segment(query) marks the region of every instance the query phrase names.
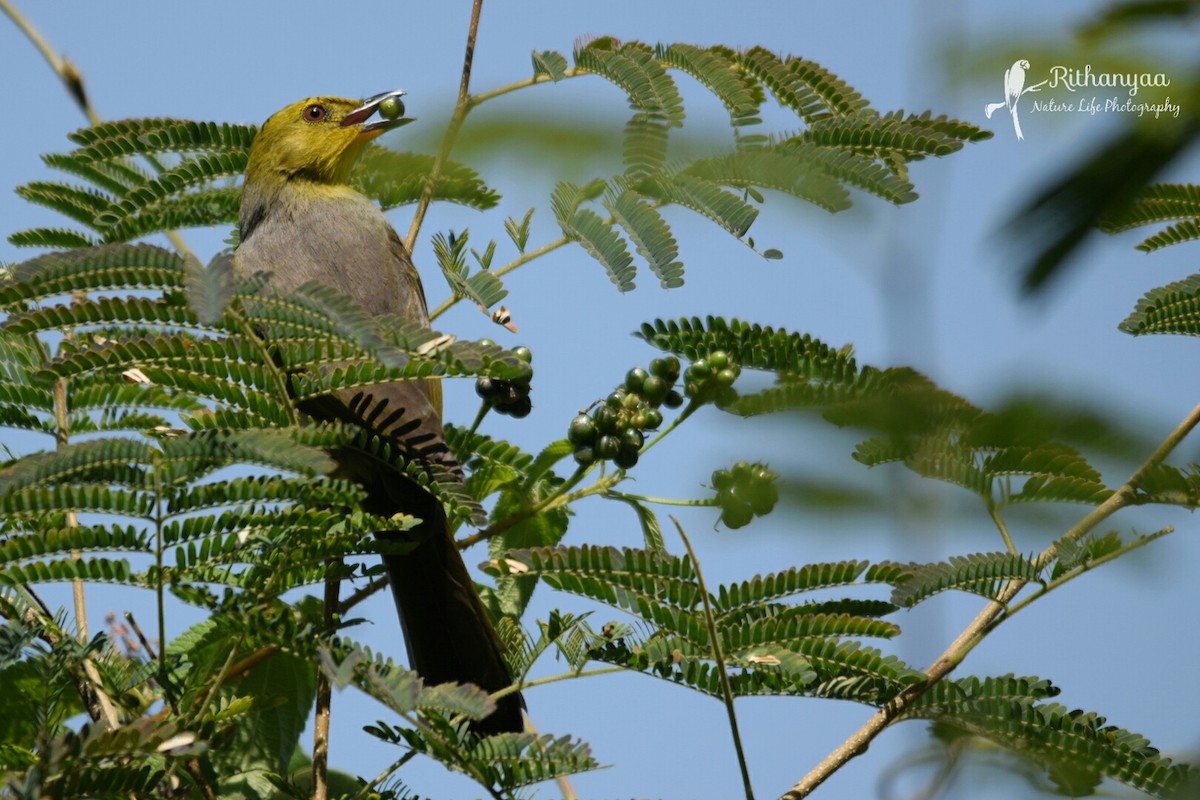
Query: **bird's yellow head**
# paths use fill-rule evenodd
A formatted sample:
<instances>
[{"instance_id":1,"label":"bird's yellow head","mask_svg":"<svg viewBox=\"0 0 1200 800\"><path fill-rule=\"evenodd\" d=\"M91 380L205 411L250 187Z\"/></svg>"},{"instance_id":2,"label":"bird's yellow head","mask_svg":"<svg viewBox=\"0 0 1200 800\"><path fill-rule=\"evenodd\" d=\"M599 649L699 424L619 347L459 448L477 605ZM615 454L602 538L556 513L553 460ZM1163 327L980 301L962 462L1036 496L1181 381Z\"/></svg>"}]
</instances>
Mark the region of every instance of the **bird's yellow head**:
<instances>
[{"instance_id":1,"label":"bird's yellow head","mask_svg":"<svg viewBox=\"0 0 1200 800\"><path fill-rule=\"evenodd\" d=\"M405 92L393 90L361 101L332 97L313 97L291 104L271 116L263 125L253 141L246 173L247 185L257 182L270 183L297 179L323 183L346 183L353 164L369 141L384 132L414 120L404 117L404 106L399 99ZM379 119L369 121L378 111Z\"/></svg>"}]
</instances>

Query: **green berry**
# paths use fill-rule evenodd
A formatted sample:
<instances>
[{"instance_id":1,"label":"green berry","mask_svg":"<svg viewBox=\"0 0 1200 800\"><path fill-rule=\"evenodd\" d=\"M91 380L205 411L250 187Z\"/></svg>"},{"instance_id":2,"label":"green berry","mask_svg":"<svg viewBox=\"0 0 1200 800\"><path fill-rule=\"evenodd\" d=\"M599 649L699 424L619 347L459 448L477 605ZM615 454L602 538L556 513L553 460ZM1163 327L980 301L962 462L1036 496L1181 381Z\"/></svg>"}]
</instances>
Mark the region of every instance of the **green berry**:
<instances>
[{"instance_id":1,"label":"green berry","mask_svg":"<svg viewBox=\"0 0 1200 800\"><path fill-rule=\"evenodd\" d=\"M638 426L643 430L656 430L663 423L663 416L661 412L656 409L648 409L645 413L645 418L644 423Z\"/></svg>"},{"instance_id":2,"label":"green berry","mask_svg":"<svg viewBox=\"0 0 1200 800\"><path fill-rule=\"evenodd\" d=\"M623 407L625 396L626 398L626 393L621 390L617 390L608 395L605 402L611 408L619 410Z\"/></svg>"},{"instance_id":3,"label":"green berry","mask_svg":"<svg viewBox=\"0 0 1200 800\"><path fill-rule=\"evenodd\" d=\"M605 405L597 408L593 413L594 418L596 425L600 432L606 434L616 432L619 422L619 411L610 407Z\"/></svg>"},{"instance_id":4,"label":"green berry","mask_svg":"<svg viewBox=\"0 0 1200 800\"><path fill-rule=\"evenodd\" d=\"M590 465L595 462L596 457L594 449L590 446L576 447L573 454L575 461L581 466L585 467Z\"/></svg>"},{"instance_id":5,"label":"green berry","mask_svg":"<svg viewBox=\"0 0 1200 800\"><path fill-rule=\"evenodd\" d=\"M670 389L669 385L663 378L656 376L649 376L644 380L641 393L648 403L655 406L660 405L665 399Z\"/></svg>"},{"instance_id":6,"label":"green berry","mask_svg":"<svg viewBox=\"0 0 1200 800\"><path fill-rule=\"evenodd\" d=\"M754 514L761 516L771 512L774 508L779 498L778 489L774 483L767 482L752 484L747 492L747 501Z\"/></svg>"},{"instance_id":7,"label":"green berry","mask_svg":"<svg viewBox=\"0 0 1200 800\"><path fill-rule=\"evenodd\" d=\"M610 435L602 435L597 441L595 448L596 457L604 459L613 459L620 451L620 440L618 436Z\"/></svg>"},{"instance_id":8,"label":"green berry","mask_svg":"<svg viewBox=\"0 0 1200 800\"><path fill-rule=\"evenodd\" d=\"M404 108L403 103L395 96L386 98L379 103L378 108L378 112L382 118L390 120L400 117L404 112Z\"/></svg>"},{"instance_id":9,"label":"green berry","mask_svg":"<svg viewBox=\"0 0 1200 800\"><path fill-rule=\"evenodd\" d=\"M613 457L613 461L616 466L622 469L629 469L636 465L640 456L637 451L620 450L617 455Z\"/></svg>"},{"instance_id":10,"label":"green berry","mask_svg":"<svg viewBox=\"0 0 1200 800\"><path fill-rule=\"evenodd\" d=\"M665 406L672 409L677 408L683 405L684 399L683 395L679 392L675 390L671 390L668 394L664 401Z\"/></svg>"},{"instance_id":11,"label":"green berry","mask_svg":"<svg viewBox=\"0 0 1200 800\"><path fill-rule=\"evenodd\" d=\"M662 377L670 383L674 383L679 377L681 370L681 363L677 357L672 355L665 358L665 374L659 376Z\"/></svg>"},{"instance_id":12,"label":"green berry","mask_svg":"<svg viewBox=\"0 0 1200 800\"><path fill-rule=\"evenodd\" d=\"M516 419L522 419L530 414L532 407L532 402L528 395L519 398L515 401L507 405L504 410L508 415Z\"/></svg>"},{"instance_id":13,"label":"green berry","mask_svg":"<svg viewBox=\"0 0 1200 800\"><path fill-rule=\"evenodd\" d=\"M531 351L528 347L521 345L512 348L511 352L520 360L528 364L532 362L532 355Z\"/></svg>"},{"instance_id":14,"label":"green berry","mask_svg":"<svg viewBox=\"0 0 1200 800\"><path fill-rule=\"evenodd\" d=\"M730 472L726 470L721 469L713 471L711 478L711 482L713 487L719 490L729 487L732 483L732 476Z\"/></svg>"},{"instance_id":15,"label":"green berry","mask_svg":"<svg viewBox=\"0 0 1200 800\"><path fill-rule=\"evenodd\" d=\"M640 430L633 428L623 430L620 436L622 450L636 452L640 451L644 443L644 437Z\"/></svg>"},{"instance_id":16,"label":"green berry","mask_svg":"<svg viewBox=\"0 0 1200 800\"><path fill-rule=\"evenodd\" d=\"M712 370L717 371L724 369L729 365L730 361L728 354L724 351L714 351L707 356L707 360Z\"/></svg>"},{"instance_id":17,"label":"green berry","mask_svg":"<svg viewBox=\"0 0 1200 800\"><path fill-rule=\"evenodd\" d=\"M668 372L668 364L666 359L662 358L655 358L650 363L649 368L650 374L665 379Z\"/></svg>"},{"instance_id":18,"label":"green berry","mask_svg":"<svg viewBox=\"0 0 1200 800\"><path fill-rule=\"evenodd\" d=\"M753 517L753 513L751 509L748 505L741 504L723 509L720 519L729 529L737 529L743 527L749 523Z\"/></svg>"},{"instance_id":19,"label":"green berry","mask_svg":"<svg viewBox=\"0 0 1200 800\"><path fill-rule=\"evenodd\" d=\"M636 367L629 370L625 379L625 386L628 391L635 394L641 394L643 383L648 376L647 371L640 367Z\"/></svg>"},{"instance_id":20,"label":"green berry","mask_svg":"<svg viewBox=\"0 0 1200 800\"><path fill-rule=\"evenodd\" d=\"M490 399L495 389L494 380L489 377L485 376L477 379L475 389L478 396L486 400Z\"/></svg>"},{"instance_id":21,"label":"green berry","mask_svg":"<svg viewBox=\"0 0 1200 800\"><path fill-rule=\"evenodd\" d=\"M736 380L738 376L738 372L730 368L726 368L719 371L716 376L716 379L719 385L727 387L732 385Z\"/></svg>"},{"instance_id":22,"label":"green berry","mask_svg":"<svg viewBox=\"0 0 1200 800\"><path fill-rule=\"evenodd\" d=\"M495 347L495 342L487 338L484 338L477 341L477 343L481 348L486 347Z\"/></svg>"},{"instance_id":23,"label":"green berry","mask_svg":"<svg viewBox=\"0 0 1200 800\"><path fill-rule=\"evenodd\" d=\"M568 434L568 440L575 445L590 445L595 441L597 434L597 428L592 418L586 414L579 414L572 421L569 427Z\"/></svg>"}]
</instances>

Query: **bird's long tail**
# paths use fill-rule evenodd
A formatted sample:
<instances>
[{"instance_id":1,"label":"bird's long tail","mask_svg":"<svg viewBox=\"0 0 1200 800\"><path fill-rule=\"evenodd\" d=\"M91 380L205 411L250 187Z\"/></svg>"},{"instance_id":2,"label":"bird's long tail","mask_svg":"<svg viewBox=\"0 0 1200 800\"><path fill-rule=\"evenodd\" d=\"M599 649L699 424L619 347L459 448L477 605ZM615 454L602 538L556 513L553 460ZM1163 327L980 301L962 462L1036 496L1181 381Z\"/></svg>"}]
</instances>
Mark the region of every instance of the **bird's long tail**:
<instances>
[{"instance_id":1,"label":"bird's long tail","mask_svg":"<svg viewBox=\"0 0 1200 800\"><path fill-rule=\"evenodd\" d=\"M494 692L509 686L512 680L502 653L501 644L450 533L440 506L430 497L433 517L412 531L380 533L381 537L418 541L415 549L403 555L385 555L384 559L403 630L411 667L429 684L449 682L472 683L489 692ZM521 732L523 728L521 695L514 693L500 698L495 713L473 725L473 729L481 733Z\"/></svg>"},{"instance_id":2,"label":"bird's long tail","mask_svg":"<svg viewBox=\"0 0 1200 800\"><path fill-rule=\"evenodd\" d=\"M430 685L449 682L472 683L491 693L508 687L512 681L500 641L463 560L455 544L440 501L419 486L377 466L352 449L334 451L339 465L337 475L355 480L368 491L363 509L388 518L401 512L422 520L410 531L380 531L376 535L385 540L410 543L416 546L402 554L385 554L383 558L399 614L411 667ZM471 727L480 733L521 732L524 728L522 714L523 700L518 692L500 698L495 712Z\"/></svg>"}]
</instances>

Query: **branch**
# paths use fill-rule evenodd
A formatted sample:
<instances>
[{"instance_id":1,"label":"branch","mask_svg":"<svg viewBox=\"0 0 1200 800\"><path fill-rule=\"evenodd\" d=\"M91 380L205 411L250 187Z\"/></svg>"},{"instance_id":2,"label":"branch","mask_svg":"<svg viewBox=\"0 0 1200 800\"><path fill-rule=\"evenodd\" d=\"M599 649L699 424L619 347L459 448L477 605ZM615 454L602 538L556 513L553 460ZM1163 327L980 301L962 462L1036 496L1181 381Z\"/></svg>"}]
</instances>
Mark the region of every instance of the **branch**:
<instances>
[{"instance_id":1,"label":"branch","mask_svg":"<svg viewBox=\"0 0 1200 800\"><path fill-rule=\"evenodd\" d=\"M455 109L417 206L405 243L408 251L412 253L421 226L432 199L435 186L440 178L444 164L448 158L458 133L471 107L469 92L469 86L477 33L483 0L474 0L471 14L462 75Z\"/></svg>"},{"instance_id":2,"label":"branch","mask_svg":"<svg viewBox=\"0 0 1200 800\"><path fill-rule=\"evenodd\" d=\"M313 800L325 800L328 796L328 761L332 692L332 680L325 670L318 668L316 693L313 754L312 758ZM326 635L331 635L336 631L341 569L341 560L335 559L327 563L324 597L324 622Z\"/></svg>"},{"instance_id":3,"label":"branch","mask_svg":"<svg viewBox=\"0 0 1200 800\"><path fill-rule=\"evenodd\" d=\"M97 126L102 120L91 103L86 91L82 74L73 63L59 55L23 15L7 0L0 0L0 8L27 37L59 78L88 121L89 125ZM189 255L190 250L176 231L170 230L164 232L180 254ZM164 171L165 167L158 159L150 155L144 155L145 160L159 172Z\"/></svg>"},{"instance_id":4,"label":"branch","mask_svg":"<svg viewBox=\"0 0 1200 800\"><path fill-rule=\"evenodd\" d=\"M935 684L956 668L982 639L1002 621L1005 608L1026 585L1025 581L1010 581L926 671L926 679L907 688L875 714L861 727L782 796L780 800L798 800L807 796L830 776L853 758L865 752L872 741L893 721ZM1106 500L1082 518L1062 537L1076 542L1106 519L1134 501L1137 488L1149 473L1160 465L1179 444L1200 422L1200 405L1197 405L1123 485ZM1050 544L1034 561L1039 570L1052 562L1057 554L1056 547Z\"/></svg>"}]
</instances>

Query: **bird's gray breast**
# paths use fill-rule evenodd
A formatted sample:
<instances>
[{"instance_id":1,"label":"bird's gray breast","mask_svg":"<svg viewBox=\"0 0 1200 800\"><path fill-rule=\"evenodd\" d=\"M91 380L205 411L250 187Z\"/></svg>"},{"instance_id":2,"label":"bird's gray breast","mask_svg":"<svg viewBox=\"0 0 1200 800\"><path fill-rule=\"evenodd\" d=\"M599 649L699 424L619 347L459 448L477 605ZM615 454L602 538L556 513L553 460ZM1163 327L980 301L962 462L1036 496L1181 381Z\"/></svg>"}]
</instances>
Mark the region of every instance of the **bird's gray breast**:
<instances>
[{"instance_id":1,"label":"bird's gray breast","mask_svg":"<svg viewBox=\"0 0 1200 800\"><path fill-rule=\"evenodd\" d=\"M376 205L362 196L346 194L332 198L282 197L238 249L234 258L235 271L246 276L261 272L272 272L271 286L278 293L285 294L308 282L317 282L331 286L352 297L371 314L402 313L405 306L406 287L401 264L391 244L395 232Z\"/></svg>"}]
</instances>

